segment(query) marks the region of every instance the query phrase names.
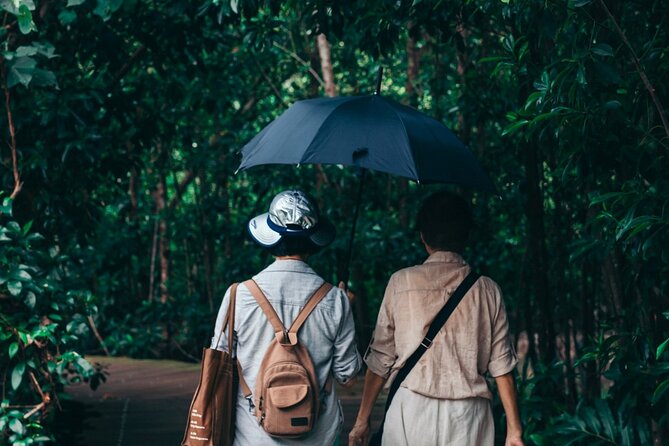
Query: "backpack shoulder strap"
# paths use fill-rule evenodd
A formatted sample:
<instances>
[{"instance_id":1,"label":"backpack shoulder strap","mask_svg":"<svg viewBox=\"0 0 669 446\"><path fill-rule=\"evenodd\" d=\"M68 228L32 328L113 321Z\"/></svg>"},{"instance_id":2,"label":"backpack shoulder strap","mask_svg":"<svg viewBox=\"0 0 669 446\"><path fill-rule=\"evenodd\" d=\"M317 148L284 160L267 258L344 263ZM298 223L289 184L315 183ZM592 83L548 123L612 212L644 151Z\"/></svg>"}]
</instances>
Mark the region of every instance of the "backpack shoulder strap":
<instances>
[{"instance_id":1,"label":"backpack shoulder strap","mask_svg":"<svg viewBox=\"0 0 669 446\"><path fill-rule=\"evenodd\" d=\"M251 293L273 327L276 334L282 334L286 331L284 326L273 307L259 287L253 279L251 279L244 282L243 283Z\"/></svg>"},{"instance_id":2,"label":"backpack shoulder strap","mask_svg":"<svg viewBox=\"0 0 669 446\"><path fill-rule=\"evenodd\" d=\"M314 293L307 302L303 309L300 312L288 331L289 337L293 338L289 335L293 334L296 335L303 324L314 309L333 287L330 283L324 282Z\"/></svg>"}]
</instances>

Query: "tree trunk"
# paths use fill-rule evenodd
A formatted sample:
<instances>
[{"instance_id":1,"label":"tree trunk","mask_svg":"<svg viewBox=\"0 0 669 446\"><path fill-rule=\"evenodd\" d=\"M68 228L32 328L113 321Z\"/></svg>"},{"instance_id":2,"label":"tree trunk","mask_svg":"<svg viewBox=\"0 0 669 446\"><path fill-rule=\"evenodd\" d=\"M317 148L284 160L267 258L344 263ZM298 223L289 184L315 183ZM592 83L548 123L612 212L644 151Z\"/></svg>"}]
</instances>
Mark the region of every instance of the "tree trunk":
<instances>
[{"instance_id":1,"label":"tree trunk","mask_svg":"<svg viewBox=\"0 0 669 446\"><path fill-rule=\"evenodd\" d=\"M169 279L169 271L170 267L169 256L169 245L168 230L165 212L167 200L165 176L161 173L155 196L156 206L156 210L159 217L159 245L160 271L160 279L159 286L161 303L166 303L168 299L168 292L167 283Z\"/></svg>"},{"instance_id":2,"label":"tree trunk","mask_svg":"<svg viewBox=\"0 0 669 446\"><path fill-rule=\"evenodd\" d=\"M317 40L322 72L323 80L325 84L325 94L329 97L335 97L337 94L336 85L334 79L331 58L331 51L329 43L325 34L318 34Z\"/></svg>"},{"instance_id":3,"label":"tree trunk","mask_svg":"<svg viewBox=\"0 0 669 446\"><path fill-rule=\"evenodd\" d=\"M318 43L318 36L312 48L311 44L308 45L309 49L308 48L309 57L310 55L309 61L312 72L317 72L320 64L320 57ZM320 84L315 76L310 76L309 93L309 97L312 98L318 97L319 95Z\"/></svg>"},{"instance_id":4,"label":"tree trunk","mask_svg":"<svg viewBox=\"0 0 669 446\"><path fill-rule=\"evenodd\" d=\"M407 59L407 79L405 85L406 95L409 101L409 105L416 108L418 105L418 96L416 87L418 83L418 77L420 66L420 52L417 48L415 39L412 35L413 26L409 31L409 35L407 39L406 49Z\"/></svg>"},{"instance_id":5,"label":"tree trunk","mask_svg":"<svg viewBox=\"0 0 669 446\"><path fill-rule=\"evenodd\" d=\"M467 40L470 33L465 27L463 23L459 23L456 28L455 41L457 63L457 71L460 78L460 97L458 102L465 102L461 99L467 96L468 92L467 79L467 73L471 66L470 57L468 53ZM469 145L471 138L471 124L468 122L462 107L458 111L457 115L458 119L459 136L465 145Z\"/></svg>"},{"instance_id":6,"label":"tree trunk","mask_svg":"<svg viewBox=\"0 0 669 446\"><path fill-rule=\"evenodd\" d=\"M536 298L539 304L542 313L544 324L542 337L540 341L542 358L548 362L555 358L555 334L552 296L549 289L547 255L545 240L544 217L543 194L541 188L541 182L542 176L539 169L538 150L537 145L525 142L524 146L525 166L527 181L527 194L526 213L528 224L529 245L531 258L530 268Z\"/></svg>"}]
</instances>

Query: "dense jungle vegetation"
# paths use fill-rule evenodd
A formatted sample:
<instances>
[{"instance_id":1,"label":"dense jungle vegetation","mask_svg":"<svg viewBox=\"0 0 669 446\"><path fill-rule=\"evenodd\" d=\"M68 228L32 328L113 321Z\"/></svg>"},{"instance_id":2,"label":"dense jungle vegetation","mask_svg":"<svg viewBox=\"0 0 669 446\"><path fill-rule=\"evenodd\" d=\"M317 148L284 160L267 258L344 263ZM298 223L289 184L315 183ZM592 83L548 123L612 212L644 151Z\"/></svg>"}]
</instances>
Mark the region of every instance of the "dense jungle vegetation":
<instances>
[{"instance_id":1,"label":"dense jungle vegetation","mask_svg":"<svg viewBox=\"0 0 669 446\"><path fill-rule=\"evenodd\" d=\"M82 357L87 353L196 360L211 334L215 314L226 287L253 274L271 261L246 235L246 220L265 210L274 193L292 186L312 191L341 233L335 244L312 259L312 266L332 282L342 277L358 179L355 170L333 166L261 166L237 173L240 147L296 100L312 97L372 93L378 66L386 67L381 94L417 108L449 126L472 149L497 186L500 197L461 190L471 197L478 224L466 259L502 286L517 348L522 357L518 383L527 445L660 445L669 443L669 174L669 3L665 0L399 0L395 1L259 0L2 0L0 80L4 97L0 125L4 143L0 148L0 365L2 388L0 444L28 445L48 441L65 382L75 380L101 381L101 374ZM350 283L357 296L354 308L362 352L368 341L386 281L393 271L426 258L411 222L421 199L441 186L426 186L374 172L368 175L356 237Z\"/></svg>"}]
</instances>

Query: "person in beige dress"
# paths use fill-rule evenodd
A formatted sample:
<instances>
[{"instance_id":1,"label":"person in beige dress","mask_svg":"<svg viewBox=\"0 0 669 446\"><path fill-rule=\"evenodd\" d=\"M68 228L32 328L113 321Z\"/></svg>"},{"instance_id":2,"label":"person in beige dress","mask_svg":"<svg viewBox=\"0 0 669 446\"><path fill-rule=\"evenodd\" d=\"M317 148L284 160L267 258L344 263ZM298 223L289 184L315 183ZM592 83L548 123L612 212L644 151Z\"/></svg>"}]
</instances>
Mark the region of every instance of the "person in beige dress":
<instances>
[{"instance_id":1,"label":"person in beige dress","mask_svg":"<svg viewBox=\"0 0 669 446\"><path fill-rule=\"evenodd\" d=\"M486 373L494 378L506 415L506 446L523 446L522 433L513 372L517 364L517 358L508 334L508 321L499 286L490 278L482 276L471 287L425 353L400 386L386 415L382 439L382 445L433 446L449 445L466 446L488 446L494 444L494 423L490 406L492 395L485 378ZM349 445L367 445L370 437L370 415L377 397L384 385L389 386L398 371L421 343L433 319L470 271L470 267L460 254L465 248L472 222L471 210L463 198L448 192L438 192L427 198L422 205L416 220L416 226L429 257L423 264L403 269L393 274L388 283L378 317L373 337L365 356L367 367L361 405L355 424L349 435Z\"/></svg>"}]
</instances>

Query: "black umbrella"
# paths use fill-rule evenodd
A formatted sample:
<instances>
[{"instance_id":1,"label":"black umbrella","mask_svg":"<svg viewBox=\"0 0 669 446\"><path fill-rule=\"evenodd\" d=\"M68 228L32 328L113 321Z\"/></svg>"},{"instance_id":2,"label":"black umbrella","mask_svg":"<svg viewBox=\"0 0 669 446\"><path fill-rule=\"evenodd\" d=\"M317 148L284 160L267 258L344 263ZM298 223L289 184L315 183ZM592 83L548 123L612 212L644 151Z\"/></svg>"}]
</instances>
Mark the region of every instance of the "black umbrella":
<instances>
[{"instance_id":1,"label":"black umbrella","mask_svg":"<svg viewBox=\"0 0 669 446\"><path fill-rule=\"evenodd\" d=\"M262 164L291 164L316 163L349 165L388 173L408 178L421 183L453 183L479 190L495 193L495 187L483 170L471 151L443 124L411 107L405 106L379 95L381 75L380 71L375 95L309 99L296 102L280 116L266 127L242 148L242 160L239 170ZM351 252L363 182L362 178L349 245L349 259Z\"/></svg>"}]
</instances>

